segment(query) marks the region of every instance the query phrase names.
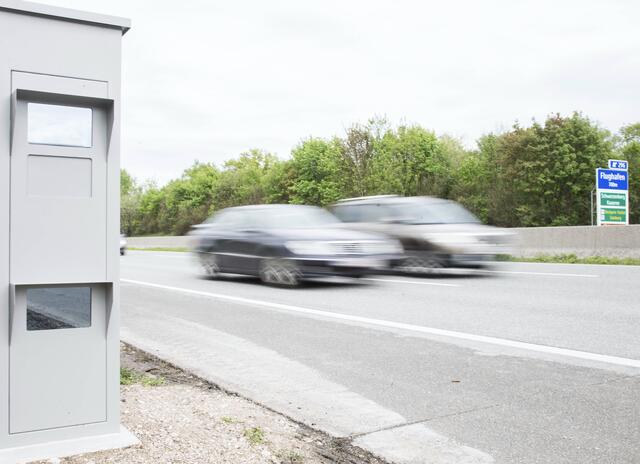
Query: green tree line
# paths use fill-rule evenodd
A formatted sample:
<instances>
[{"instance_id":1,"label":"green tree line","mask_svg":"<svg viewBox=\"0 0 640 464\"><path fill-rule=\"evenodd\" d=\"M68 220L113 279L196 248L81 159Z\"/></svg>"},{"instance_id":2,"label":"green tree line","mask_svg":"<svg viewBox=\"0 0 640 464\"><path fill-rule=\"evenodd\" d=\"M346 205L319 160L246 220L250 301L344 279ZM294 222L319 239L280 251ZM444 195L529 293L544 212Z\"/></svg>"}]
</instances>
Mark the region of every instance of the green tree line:
<instances>
[{"instance_id":1,"label":"green tree line","mask_svg":"<svg viewBox=\"0 0 640 464\"><path fill-rule=\"evenodd\" d=\"M378 194L427 195L458 200L482 219L485 223L507 227L582 225L591 223L590 197L595 181L595 167L605 167L610 157L629 160L630 194L630 222L638 223L640 216L640 150L640 123L624 126L614 135L582 114L575 113L569 116L551 115L542 123L534 121L526 127L516 123L510 130L484 135L478 140L474 149L467 149L455 138L440 135L418 125L393 126L379 118L349 127L344 135L326 139L313 137L303 140L292 150L290 158L285 160L257 148L244 153L220 166L197 161L178 178L160 187L151 182L139 182L123 170L121 177L121 230L128 235L184 234L192 224L200 223L216 210L230 206L263 203L290 203L326 206L342 198Z\"/></svg>"}]
</instances>

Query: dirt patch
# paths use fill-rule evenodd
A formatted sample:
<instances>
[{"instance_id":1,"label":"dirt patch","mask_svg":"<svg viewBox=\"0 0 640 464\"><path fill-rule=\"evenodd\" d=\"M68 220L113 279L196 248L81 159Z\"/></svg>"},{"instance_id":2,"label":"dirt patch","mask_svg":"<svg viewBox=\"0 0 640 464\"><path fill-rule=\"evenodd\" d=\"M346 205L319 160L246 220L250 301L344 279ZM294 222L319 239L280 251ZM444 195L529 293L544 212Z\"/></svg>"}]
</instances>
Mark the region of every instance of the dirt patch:
<instances>
[{"instance_id":1,"label":"dirt patch","mask_svg":"<svg viewBox=\"0 0 640 464\"><path fill-rule=\"evenodd\" d=\"M55 461L67 464L97 464L110 463L145 464L174 463L178 464L231 463L325 464L330 463L361 464L386 464L382 460L351 444L350 440L333 438L230 392L224 391L214 385L143 352L123 344L121 348L121 359L124 383L121 387L121 422L142 441L140 445L124 449L82 455Z\"/></svg>"}]
</instances>

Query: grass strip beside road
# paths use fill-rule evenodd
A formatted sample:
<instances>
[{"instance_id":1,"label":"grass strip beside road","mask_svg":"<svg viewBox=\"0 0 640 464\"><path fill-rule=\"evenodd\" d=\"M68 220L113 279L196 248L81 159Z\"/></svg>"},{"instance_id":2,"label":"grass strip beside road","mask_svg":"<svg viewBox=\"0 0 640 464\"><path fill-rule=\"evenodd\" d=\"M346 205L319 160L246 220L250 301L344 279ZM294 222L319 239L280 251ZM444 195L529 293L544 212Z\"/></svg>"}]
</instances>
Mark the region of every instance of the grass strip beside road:
<instances>
[{"instance_id":1,"label":"grass strip beside road","mask_svg":"<svg viewBox=\"0 0 640 464\"><path fill-rule=\"evenodd\" d=\"M165 384L164 378L160 376L151 375L146 373L141 373L129 368L121 367L120 372L120 385L129 385L140 384L144 386L161 386Z\"/></svg>"},{"instance_id":2,"label":"grass strip beside road","mask_svg":"<svg viewBox=\"0 0 640 464\"><path fill-rule=\"evenodd\" d=\"M547 255L541 254L533 257L517 257L510 255L498 255L498 261L515 262L545 263L558 264L595 264L604 265L629 265L640 266L640 258L624 258L599 256L579 257L574 254L565 254Z\"/></svg>"}]
</instances>

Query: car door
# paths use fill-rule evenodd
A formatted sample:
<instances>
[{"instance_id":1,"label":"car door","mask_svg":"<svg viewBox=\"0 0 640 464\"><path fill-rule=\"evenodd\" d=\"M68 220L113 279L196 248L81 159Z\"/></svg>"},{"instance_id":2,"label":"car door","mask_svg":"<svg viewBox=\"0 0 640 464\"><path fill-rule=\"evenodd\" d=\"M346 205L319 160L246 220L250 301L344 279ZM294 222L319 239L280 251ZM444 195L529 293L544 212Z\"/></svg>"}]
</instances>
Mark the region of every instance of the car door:
<instances>
[{"instance_id":1,"label":"car door","mask_svg":"<svg viewBox=\"0 0 640 464\"><path fill-rule=\"evenodd\" d=\"M206 245L203 251L211 253L215 255L218 267L224 272L229 271L233 269L234 263L230 256L231 250L230 246L235 237L238 219L238 214L232 210L225 210L218 213L209 224L206 230Z\"/></svg>"},{"instance_id":2,"label":"car door","mask_svg":"<svg viewBox=\"0 0 640 464\"><path fill-rule=\"evenodd\" d=\"M260 257L258 251L264 241L264 233L255 226L251 213L247 211L234 225L234 229L229 235L226 245L226 250L225 261L230 269L236 272L244 274L257 274Z\"/></svg>"}]
</instances>

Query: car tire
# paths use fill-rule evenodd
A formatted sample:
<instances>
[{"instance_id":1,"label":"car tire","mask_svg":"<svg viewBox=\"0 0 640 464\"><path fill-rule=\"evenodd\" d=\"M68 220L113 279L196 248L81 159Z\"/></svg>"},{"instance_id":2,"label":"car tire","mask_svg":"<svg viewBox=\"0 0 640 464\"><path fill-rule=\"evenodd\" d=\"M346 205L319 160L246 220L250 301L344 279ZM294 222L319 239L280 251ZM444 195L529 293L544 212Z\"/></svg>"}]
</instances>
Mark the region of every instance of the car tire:
<instances>
[{"instance_id":1,"label":"car tire","mask_svg":"<svg viewBox=\"0 0 640 464\"><path fill-rule=\"evenodd\" d=\"M201 252L199 255L201 265L205 275L210 278L215 278L219 277L220 273L220 267L218 263L218 257L214 253L208 252Z\"/></svg>"},{"instance_id":2,"label":"car tire","mask_svg":"<svg viewBox=\"0 0 640 464\"><path fill-rule=\"evenodd\" d=\"M398 270L406 274L425 275L437 274L444 266L443 261L434 255L408 255L397 267Z\"/></svg>"},{"instance_id":3,"label":"car tire","mask_svg":"<svg viewBox=\"0 0 640 464\"><path fill-rule=\"evenodd\" d=\"M288 260L282 259L269 258L261 261L259 271L259 276L262 282L271 285L286 287L295 287L300 284L301 274L296 265Z\"/></svg>"}]
</instances>

